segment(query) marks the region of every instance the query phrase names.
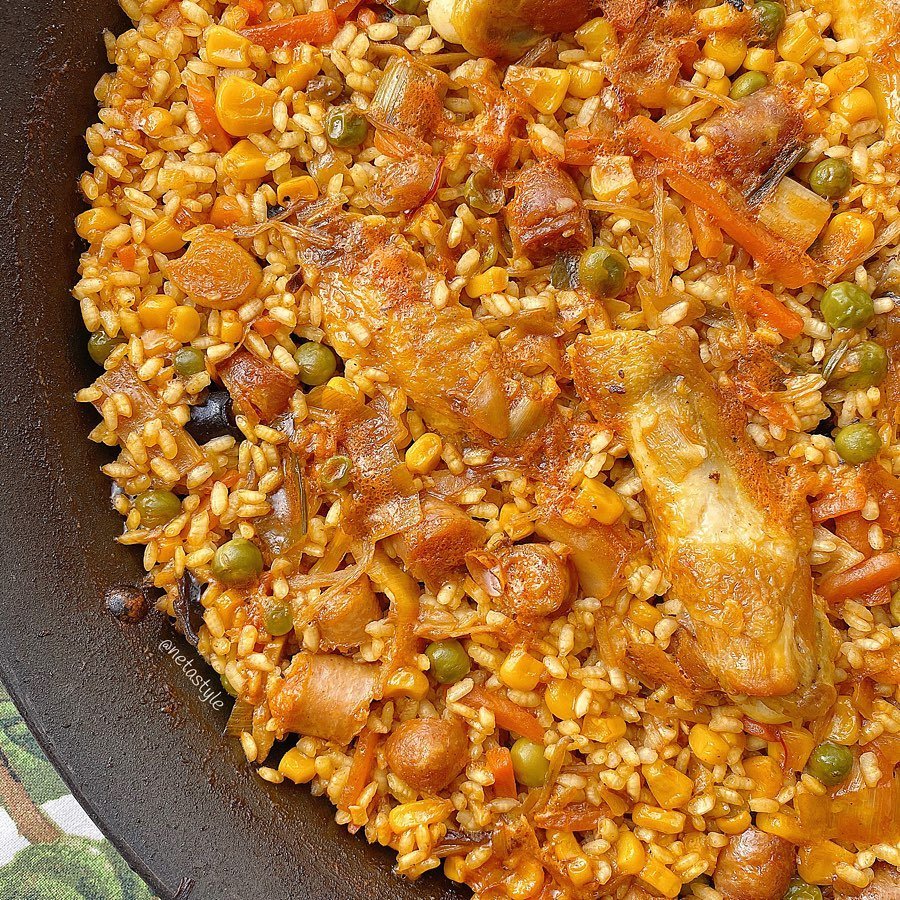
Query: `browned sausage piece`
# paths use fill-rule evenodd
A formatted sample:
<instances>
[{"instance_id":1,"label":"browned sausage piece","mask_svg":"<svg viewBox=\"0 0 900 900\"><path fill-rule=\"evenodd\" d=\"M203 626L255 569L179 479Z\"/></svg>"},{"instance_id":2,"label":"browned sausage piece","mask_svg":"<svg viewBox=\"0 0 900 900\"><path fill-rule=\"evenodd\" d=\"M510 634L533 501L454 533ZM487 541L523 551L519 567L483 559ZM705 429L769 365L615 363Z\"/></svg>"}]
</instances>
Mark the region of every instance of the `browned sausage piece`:
<instances>
[{"instance_id":1,"label":"browned sausage piece","mask_svg":"<svg viewBox=\"0 0 900 900\"><path fill-rule=\"evenodd\" d=\"M740 835L734 835L720 854L714 876L714 887L728 900L781 900L795 868L795 849L788 841L751 827Z\"/></svg>"},{"instance_id":2,"label":"browned sausage piece","mask_svg":"<svg viewBox=\"0 0 900 900\"><path fill-rule=\"evenodd\" d=\"M873 880L866 888L851 888L841 884L834 885L833 900L878 900L898 900L900 896L900 870L883 862L877 862L873 868L874 874Z\"/></svg>"},{"instance_id":3,"label":"browned sausage piece","mask_svg":"<svg viewBox=\"0 0 900 900\"><path fill-rule=\"evenodd\" d=\"M322 643L326 648L344 651L357 647L367 638L366 627L369 623L381 617L382 612L369 578L365 574L345 588L330 596L318 613L316 619Z\"/></svg>"},{"instance_id":4,"label":"browned sausage piece","mask_svg":"<svg viewBox=\"0 0 900 900\"><path fill-rule=\"evenodd\" d=\"M484 540L483 527L459 508L442 500L428 498L422 502L422 519L417 525L404 531L397 541L398 552L413 576L431 587L439 586L458 568L464 565L467 553L482 545Z\"/></svg>"},{"instance_id":5,"label":"browned sausage piece","mask_svg":"<svg viewBox=\"0 0 900 900\"><path fill-rule=\"evenodd\" d=\"M575 582L571 565L547 544L537 543L525 543L500 548L492 552L478 552L468 555L467 564L473 579L495 599L495 606L502 612L519 621L528 622L553 614L572 598Z\"/></svg>"},{"instance_id":6,"label":"browned sausage piece","mask_svg":"<svg viewBox=\"0 0 900 900\"><path fill-rule=\"evenodd\" d=\"M292 732L329 740L345 746L359 733L366 721L370 705L375 697L380 668L373 664L359 663L339 655L298 653L295 657L270 701L270 708L279 733Z\"/></svg>"},{"instance_id":7,"label":"browned sausage piece","mask_svg":"<svg viewBox=\"0 0 900 900\"><path fill-rule=\"evenodd\" d=\"M386 743L385 752L387 763L391 770L410 786L423 793L437 793L445 788L460 773L467 763L467 739L463 728L458 721L433 718L418 718L404 722L396 727Z\"/></svg>"},{"instance_id":8,"label":"browned sausage piece","mask_svg":"<svg viewBox=\"0 0 900 900\"><path fill-rule=\"evenodd\" d=\"M542 162L530 166L523 170L517 179L514 197L506 211L507 223L515 252L538 264L548 262L561 250L580 250L591 244L592 232L588 214L582 203L580 193L571 177L553 162Z\"/></svg>"}]
</instances>

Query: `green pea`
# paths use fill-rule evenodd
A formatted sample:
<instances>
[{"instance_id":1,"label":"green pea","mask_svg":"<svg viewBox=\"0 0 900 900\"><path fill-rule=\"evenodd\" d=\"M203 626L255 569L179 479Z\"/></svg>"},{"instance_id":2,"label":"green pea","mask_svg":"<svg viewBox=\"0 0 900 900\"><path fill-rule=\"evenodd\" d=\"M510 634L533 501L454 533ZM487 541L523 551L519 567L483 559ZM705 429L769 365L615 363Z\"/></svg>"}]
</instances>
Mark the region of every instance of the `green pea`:
<instances>
[{"instance_id":1,"label":"green pea","mask_svg":"<svg viewBox=\"0 0 900 900\"><path fill-rule=\"evenodd\" d=\"M816 164L810 173L809 180L810 188L816 193L826 199L834 199L843 195L850 187L852 180L852 172L848 163L842 159L825 159Z\"/></svg>"},{"instance_id":2,"label":"green pea","mask_svg":"<svg viewBox=\"0 0 900 900\"><path fill-rule=\"evenodd\" d=\"M783 5L772 0L759 0L752 8L753 15L756 23L758 38L756 43L767 44L774 42L784 25L786 17L785 9Z\"/></svg>"},{"instance_id":3,"label":"green pea","mask_svg":"<svg viewBox=\"0 0 900 900\"><path fill-rule=\"evenodd\" d=\"M469 206L486 214L493 215L499 212L505 204L506 199L505 192L501 183L492 173L485 169L478 169L469 176L464 187L464 198Z\"/></svg>"},{"instance_id":4,"label":"green pea","mask_svg":"<svg viewBox=\"0 0 900 900\"><path fill-rule=\"evenodd\" d=\"M763 73L754 71L748 71L736 78L732 84L729 94L731 99L738 100L748 96L765 87L768 83L768 79Z\"/></svg>"},{"instance_id":5,"label":"green pea","mask_svg":"<svg viewBox=\"0 0 900 900\"><path fill-rule=\"evenodd\" d=\"M263 559L260 550L250 541L243 538L234 538L219 547L215 554L212 565L212 571L215 579L227 585L237 585L257 578L263 570Z\"/></svg>"},{"instance_id":6,"label":"green pea","mask_svg":"<svg viewBox=\"0 0 900 900\"><path fill-rule=\"evenodd\" d=\"M316 386L326 383L334 374L337 367L337 359L333 351L325 345L311 341L303 344L295 351L294 358L300 370L298 377L301 382L309 386Z\"/></svg>"},{"instance_id":7,"label":"green pea","mask_svg":"<svg viewBox=\"0 0 900 900\"><path fill-rule=\"evenodd\" d=\"M789 885L784 895L783 900L822 900L822 894L820 888L814 885L809 884L798 876L794 876L791 880Z\"/></svg>"},{"instance_id":8,"label":"green pea","mask_svg":"<svg viewBox=\"0 0 900 900\"><path fill-rule=\"evenodd\" d=\"M870 461L876 457L882 446L882 442L877 430L871 424L861 423L856 423L841 428L835 437L835 450L844 461L851 464L860 464Z\"/></svg>"},{"instance_id":9,"label":"green pea","mask_svg":"<svg viewBox=\"0 0 900 900\"><path fill-rule=\"evenodd\" d=\"M871 341L863 341L847 351L834 368L829 380L845 390L865 389L880 384L886 375L888 366L887 353L881 345Z\"/></svg>"},{"instance_id":10,"label":"green pea","mask_svg":"<svg viewBox=\"0 0 900 900\"><path fill-rule=\"evenodd\" d=\"M366 138L368 127L365 117L350 107L339 107L331 110L326 119L326 137L333 146L341 148L347 148L356 147L362 144Z\"/></svg>"},{"instance_id":11,"label":"green pea","mask_svg":"<svg viewBox=\"0 0 900 900\"><path fill-rule=\"evenodd\" d=\"M273 637L281 636L290 632L294 628L293 615L290 606L286 603L276 601L268 605L264 613L264 621L266 629Z\"/></svg>"},{"instance_id":12,"label":"green pea","mask_svg":"<svg viewBox=\"0 0 900 900\"><path fill-rule=\"evenodd\" d=\"M155 528L166 524L181 513L181 501L173 492L165 490L148 490L138 495L133 503L139 511L142 525L147 528Z\"/></svg>"},{"instance_id":13,"label":"green pea","mask_svg":"<svg viewBox=\"0 0 900 900\"><path fill-rule=\"evenodd\" d=\"M197 349L190 347L186 347L181 349L175 354L174 365L176 372L183 377L187 378L205 371L205 356L203 352Z\"/></svg>"},{"instance_id":14,"label":"green pea","mask_svg":"<svg viewBox=\"0 0 900 900\"><path fill-rule=\"evenodd\" d=\"M827 324L834 328L859 328L868 324L874 316L874 304L870 295L855 283L846 281L831 285L825 292L820 303L821 312Z\"/></svg>"},{"instance_id":15,"label":"green pea","mask_svg":"<svg viewBox=\"0 0 900 900\"><path fill-rule=\"evenodd\" d=\"M814 748L807 764L807 772L828 787L833 787L842 782L848 776L853 764L853 752L847 747L829 742L825 742Z\"/></svg>"},{"instance_id":16,"label":"green pea","mask_svg":"<svg viewBox=\"0 0 900 900\"><path fill-rule=\"evenodd\" d=\"M123 339L119 337L111 338L102 329L90 335L87 346L90 357L98 366L103 366L106 360L112 351L118 344L123 343Z\"/></svg>"},{"instance_id":17,"label":"green pea","mask_svg":"<svg viewBox=\"0 0 900 900\"><path fill-rule=\"evenodd\" d=\"M549 763L544 754L544 746L525 738L519 738L510 749L512 764L516 780L525 787L534 788L542 786L546 780L549 769Z\"/></svg>"},{"instance_id":18,"label":"green pea","mask_svg":"<svg viewBox=\"0 0 900 900\"><path fill-rule=\"evenodd\" d=\"M353 468L352 460L347 456L338 454L329 458L323 463L319 478L321 486L327 490L334 490L345 487L349 483Z\"/></svg>"},{"instance_id":19,"label":"green pea","mask_svg":"<svg viewBox=\"0 0 900 900\"><path fill-rule=\"evenodd\" d=\"M410 15L416 12L419 4L418 0L387 0L387 5L395 12L405 15Z\"/></svg>"},{"instance_id":20,"label":"green pea","mask_svg":"<svg viewBox=\"0 0 900 900\"><path fill-rule=\"evenodd\" d=\"M551 267L550 274L550 282L553 287L562 290L571 290L575 284L578 267L578 257L570 254L558 254Z\"/></svg>"},{"instance_id":21,"label":"green pea","mask_svg":"<svg viewBox=\"0 0 900 900\"><path fill-rule=\"evenodd\" d=\"M471 660L459 640L451 639L430 643L424 652L430 661L431 672L436 681L442 684L449 684L457 682L468 674L471 668Z\"/></svg>"},{"instance_id":22,"label":"green pea","mask_svg":"<svg viewBox=\"0 0 900 900\"><path fill-rule=\"evenodd\" d=\"M579 262L578 273L581 285L595 295L608 297L616 297L623 291L626 278L631 269L625 256L612 248L600 245L589 248L583 252Z\"/></svg>"}]
</instances>

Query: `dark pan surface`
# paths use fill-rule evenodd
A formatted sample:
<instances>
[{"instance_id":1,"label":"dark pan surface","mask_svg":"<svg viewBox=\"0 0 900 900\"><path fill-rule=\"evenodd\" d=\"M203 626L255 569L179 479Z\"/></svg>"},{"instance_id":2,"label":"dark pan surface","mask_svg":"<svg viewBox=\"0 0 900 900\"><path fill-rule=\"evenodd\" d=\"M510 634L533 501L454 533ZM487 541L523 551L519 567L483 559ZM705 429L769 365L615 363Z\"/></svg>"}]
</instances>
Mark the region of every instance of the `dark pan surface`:
<instances>
[{"instance_id":1,"label":"dark pan surface","mask_svg":"<svg viewBox=\"0 0 900 900\"><path fill-rule=\"evenodd\" d=\"M159 652L159 643L170 639L194 659L168 623L152 616L139 626L121 626L103 610L103 591L114 583L137 583L141 575L138 553L112 543L121 521L108 504L109 485L98 469L110 452L85 440L96 416L73 403L71 394L98 374L88 357L76 303L69 296L79 254L71 220L82 206L75 187L86 154L81 136L95 115L92 87L106 66L100 30L126 24L113 0L22 0L0 4L0 128L0 214L3 326L0 330L0 521L0 674L62 776L123 854L145 877L163 900L174 898L183 882L196 900L357 900L463 897L437 874L410 885L391 875L391 856L334 825L332 806L301 788L271 786L253 775L235 744L220 737L227 710L213 710L173 659Z\"/></svg>"}]
</instances>

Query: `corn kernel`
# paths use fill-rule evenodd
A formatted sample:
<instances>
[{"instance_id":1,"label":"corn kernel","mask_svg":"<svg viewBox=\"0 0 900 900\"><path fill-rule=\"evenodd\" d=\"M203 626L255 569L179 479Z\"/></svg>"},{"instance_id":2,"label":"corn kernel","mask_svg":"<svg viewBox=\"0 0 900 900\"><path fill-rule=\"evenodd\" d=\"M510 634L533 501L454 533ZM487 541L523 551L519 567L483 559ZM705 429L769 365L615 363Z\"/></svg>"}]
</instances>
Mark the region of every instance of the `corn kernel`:
<instances>
[{"instance_id":1,"label":"corn kernel","mask_svg":"<svg viewBox=\"0 0 900 900\"><path fill-rule=\"evenodd\" d=\"M595 163L591 168L591 187L593 195L597 200L606 201L614 200L623 196L631 196L637 193L640 189L634 174L631 157L621 155L604 155L596 159Z\"/></svg>"},{"instance_id":2,"label":"corn kernel","mask_svg":"<svg viewBox=\"0 0 900 900\"><path fill-rule=\"evenodd\" d=\"M499 677L506 685L514 690L525 691L531 691L535 689L544 671L543 663L536 659L521 648L514 648L506 657L499 671Z\"/></svg>"},{"instance_id":3,"label":"corn kernel","mask_svg":"<svg viewBox=\"0 0 900 900\"><path fill-rule=\"evenodd\" d=\"M278 766L278 771L287 778L297 784L310 782L315 777L316 771L315 760L305 756L295 747L287 751L282 758Z\"/></svg>"},{"instance_id":4,"label":"corn kernel","mask_svg":"<svg viewBox=\"0 0 900 900\"><path fill-rule=\"evenodd\" d=\"M777 762L769 756L760 755L748 758L743 763L746 776L754 781L754 787L750 793L750 797L774 799L782 788L783 778L781 769Z\"/></svg>"},{"instance_id":5,"label":"corn kernel","mask_svg":"<svg viewBox=\"0 0 900 900\"><path fill-rule=\"evenodd\" d=\"M729 94L731 87L731 81L726 75L721 78L715 79L710 79L706 86L709 91L722 96L726 96Z\"/></svg>"},{"instance_id":6,"label":"corn kernel","mask_svg":"<svg viewBox=\"0 0 900 900\"><path fill-rule=\"evenodd\" d=\"M742 834L751 824L751 816L749 810L743 809L729 816L716 818L715 823L718 830L725 834L731 835Z\"/></svg>"},{"instance_id":7,"label":"corn kernel","mask_svg":"<svg viewBox=\"0 0 900 900\"><path fill-rule=\"evenodd\" d=\"M138 308L138 315L144 328L149 329L161 329L165 327L169 314L177 305L175 300L168 296L162 295L157 295L144 300Z\"/></svg>"},{"instance_id":8,"label":"corn kernel","mask_svg":"<svg viewBox=\"0 0 900 900\"><path fill-rule=\"evenodd\" d=\"M810 884L824 885L832 883L836 866L841 862L852 866L855 862L855 855L831 840L823 840L799 849L797 872L803 880Z\"/></svg>"},{"instance_id":9,"label":"corn kernel","mask_svg":"<svg viewBox=\"0 0 900 900\"><path fill-rule=\"evenodd\" d=\"M717 32L710 35L705 42L702 51L704 57L718 61L724 66L726 75L732 75L739 69L746 55L747 48L746 41L742 38L736 35L721 32Z\"/></svg>"},{"instance_id":10,"label":"corn kernel","mask_svg":"<svg viewBox=\"0 0 900 900\"><path fill-rule=\"evenodd\" d=\"M567 861L575 858L582 854L580 845L572 832L559 830L561 831L548 832L548 837L558 860L563 861Z\"/></svg>"},{"instance_id":11,"label":"corn kernel","mask_svg":"<svg viewBox=\"0 0 900 900\"><path fill-rule=\"evenodd\" d=\"M827 225L816 249L817 257L828 262L839 260L849 261L865 253L875 240L875 226L869 218L857 212L847 211L834 216Z\"/></svg>"},{"instance_id":12,"label":"corn kernel","mask_svg":"<svg viewBox=\"0 0 900 900\"><path fill-rule=\"evenodd\" d=\"M226 195L219 195L216 199L210 212L209 217L210 223L217 228L225 229L239 222L243 217L243 210L236 198Z\"/></svg>"},{"instance_id":13,"label":"corn kernel","mask_svg":"<svg viewBox=\"0 0 900 900\"><path fill-rule=\"evenodd\" d=\"M630 604L628 614L628 618L640 627L649 631L652 631L662 618L662 615L656 607L646 601L635 599Z\"/></svg>"},{"instance_id":14,"label":"corn kernel","mask_svg":"<svg viewBox=\"0 0 900 900\"><path fill-rule=\"evenodd\" d=\"M216 115L221 125L229 134L240 137L267 131L272 127L273 110L278 94L240 76L231 76L223 80L216 91Z\"/></svg>"},{"instance_id":15,"label":"corn kernel","mask_svg":"<svg viewBox=\"0 0 900 900\"><path fill-rule=\"evenodd\" d=\"M725 764L730 749L727 741L703 723L698 723L692 727L689 736L689 745L694 755L709 767Z\"/></svg>"},{"instance_id":16,"label":"corn kernel","mask_svg":"<svg viewBox=\"0 0 900 900\"><path fill-rule=\"evenodd\" d=\"M465 879L466 871L464 856L448 856L444 862L444 875L451 881L458 883L463 883Z\"/></svg>"},{"instance_id":17,"label":"corn kernel","mask_svg":"<svg viewBox=\"0 0 900 900\"><path fill-rule=\"evenodd\" d=\"M511 900L528 900L538 894L543 887L545 877L543 867L537 860L528 859L518 865L514 871L508 878L506 882L506 891Z\"/></svg>"},{"instance_id":18,"label":"corn kernel","mask_svg":"<svg viewBox=\"0 0 900 900\"><path fill-rule=\"evenodd\" d=\"M876 118L878 114L878 108L871 92L862 87L857 87L831 100L828 105L831 110L840 115L851 124L867 119Z\"/></svg>"},{"instance_id":19,"label":"corn kernel","mask_svg":"<svg viewBox=\"0 0 900 900\"><path fill-rule=\"evenodd\" d=\"M240 341L243 336L243 324L234 310L226 310L221 313L220 336L223 341L234 343Z\"/></svg>"},{"instance_id":20,"label":"corn kernel","mask_svg":"<svg viewBox=\"0 0 900 900\"><path fill-rule=\"evenodd\" d=\"M431 432L427 432L422 435L406 450L405 457L406 466L412 473L422 475L432 472L439 463L443 449L442 439L439 435Z\"/></svg>"},{"instance_id":21,"label":"corn kernel","mask_svg":"<svg viewBox=\"0 0 900 900\"><path fill-rule=\"evenodd\" d=\"M527 513L522 513L514 502L510 501L504 504L501 508L498 519L501 529L513 540L520 540L534 531L534 521Z\"/></svg>"},{"instance_id":22,"label":"corn kernel","mask_svg":"<svg viewBox=\"0 0 900 900\"><path fill-rule=\"evenodd\" d=\"M175 252L183 247L186 242L182 235L182 231L170 216L163 216L147 229L145 233L145 243L155 252L170 253Z\"/></svg>"},{"instance_id":23,"label":"corn kernel","mask_svg":"<svg viewBox=\"0 0 900 900\"><path fill-rule=\"evenodd\" d=\"M859 737L860 725L859 715L854 707L852 698L848 696L841 696L836 701L826 734L826 740L848 746L854 745Z\"/></svg>"},{"instance_id":24,"label":"corn kernel","mask_svg":"<svg viewBox=\"0 0 900 900\"><path fill-rule=\"evenodd\" d=\"M655 763L642 765L642 773L654 797L661 807L668 809L673 809L685 805L690 799L693 793L693 781L681 772L661 760L657 760Z\"/></svg>"},{"instance_id":25,"label":"corn kernel","mask_svg":"<svg viewBox=\"0 0 900 900\"><path fill-rule=\"evenodd\" d=\"M199 334L201 325L201 317L197 310L193 307L185 305L175 307L169 315L166 325L167 330L174 339L183 343L193 340Z\"/></svg>"},{"instance_id":26,"label":"corn kernel","mask_svg":"<svg viewBox=\"0 0 900 900\"><path fill-rule=\"evenodd\" d=\"M624 511L624 505L618 494L602 481L596 478L586 478L581 483L576 498L579 507L596 521L602 524L611 525L619 519Z\"/></svg>"},{"instance_id":27,"label":"corn kernel","mask_svg":"<svg viewBox=\"0 0 900 900\"><path fill-rule=\"evenodd\" d=\"M558 719L567 720L575 718L575 703L582 690L581 685L575 680L567 678L565 679L554 679L548 684L544 696L545 703L552 714Z\"/></svg>"},{"instance_id":28,"label":"corn kernel","mask_svg":"<svg viewBox=\"0 0 900 900\"><path fill-rule=\"evenodd\" d=\"M466 287L466 292L468 296L474 299L485 295L504 291L508 285L508 272L506 268L494 266L481 273L477 274L470 279Z\"/></svg>"},{"instance_id":29,"label":"corn kernel","mask_svg":"<svg viewBox=\"0 0 900 900\"><path fill-rule=\"evenodd\" d=\"M222 160L223 171L226 176L234 180L263 179L267 173L266 165L267 157L250 140L242 139L235 144L224 156Z\"/></svg>"},{"instance_id":30,"label":"corn kernel","mask_svg":"<svg viewBox=\"0 0 900 900\"><path fill-rule=\"evenodd\" d=\"M206 31L205 42L206 61L213 65L226 68L247 68L250 64L250 58L249 53L251 45L250 40L235 32L220 25L213 25Z\"/></svg>"},{"instance_id":31,"label":"corn kernel","mask_svg":"<svg viewBox=\"0 0 900 900\"><path fill-rule=\"evenodd\" d=\"M305 90L311 79L316 76L320 69L323 61L322 53L316 48L306 45L294 50L294 58L290 63L280 64L276 67L276 75L281 83L290 87L297 91Z\"/></svg>"},{"instance_id":32,"label":"corn kernel","mask_svg":"<svg viewBox=\"0 0 900 900\"><path fill-rule=\"evenodd\" d=\"M800 64L805 62L820 48L822 40L813 17L808 15L799 17L788 24L783 28L777 39L777 50L783 60Z\"/></svg>"},{"instance_id":33,"label":"corn kernel","mask_svg":"<svg viewBox=\"0 0 900 900\"><path fill-rule=\"evenodd\" d=\"M683 829L686 821L686 815L678 811L664 809L644 803L637 803L634 808L632 814L632 820L636 825L667 834L677 834Z\"/></svg>"},{"instance_id":34,"label":"corn kernel","mask_svg":"<svg viewBox=\"0 0 900 900\"><path fill-rule=\"evenodd\" d=\"M587 99L598 94L603 84L604 78L602 72L571 64L566 67L570 77L568 91L572 96L582 99Z\"/></svg>"},{"instance_id":35,"label":"corn kernel","mask_svg":"<svg viewBox=\"0 0 900 900\"><path fill-rule=\"evenodd\" d=\"M161 139L172 135L174 131L174 118L169 110L159 107L150 107L137 114L135 121L138 128L151 138Z\"/></svg>"},{"instance_id":36,"label":"corn kernel","mask_svg":"<svg viewBox=\"0 0 900 900\"><path fill-rule=\"evenodd\" d=\"M138 315L136 311L131 309L122 309L119 313L119 319L122 330L125 335L129 337L140 333L142 326Z\"/></svg>"},{"instance_id":37,"label":"corn kernel","mask_svg":"<svg viewBox=\"0 0 900 900\"><path fill-rule=\"evenodd\" d=\"M635 875L641 871L646 861L646 852L643 844L631 831L622 828L616 843L616 860L619 871L627 875Z\"/></svg>"},{"instance_id":38,"label":"corn kernel","mask_svg":"<svg viewBox=\"0 0 900 900\"><path fill-rule=\"evenodd\" d=\"M743 65L748 71L756 71L768 74L773 73L775 62L775 55L774 50L768 48L756 47L750 47L747 52Z\"/></svg>"},{"instance_id":39,"label":"corn kernel","mask_svg":"<svg viewBox=\"0 0 900 900\"><path fill-rule=\"evenodd\" d=\"M588 53L593 59L601 59L603 55L616 47L617 41L616 31L609 21L601 17L596 17L578 28L574 35L578 42Z\"/></svg>"},{"instance_id":40,"label":"corn kernel","mask_svg":"<svg viewBox=\"0 0 900 900\"><path fill-rule=\"evenodd\" d=\"M106 232L125 222L125 218L110 207L98 207L83 212L76 217L76 230L80 237L92 244L100 242Z\"/></svg>"},{"instance_id":41,"label":"corn kernel","mask_svg":"<svg viewBox=\"0 0 900 900\"><path fill-rule=\"evenodd\" d=\"M409 829L422 825L429 825L444 819L448 812L452 807L449 801L433 798L398 805L391 810L388 817L389 824L396 833L401 833Z\"/></svg>"},{"instance_id":42,"label":"corn kernel","mask_svg":"<svg viewBox=\"0 0 900 900\"><path fill-rule=\"evenodd\" d=\"M666 898L677 898L681 890L682 882L670 869L653 859L649 859L640 873L638 877L643 882Z\"/></svg>"},{"instance_id":43,"label":"corn kernel","mask_svg":"<svg viewBox=\"0 0 900 900\"><path fill-rule=\"evenodd\" d=\"M408 668L400 668L391 674L386 683L383 694L384 698L405 697L416 700L422 700L427 695L429 688L428 678L420 670Z\"/></svg>"},{"instance_id":44,"label":"corn kernel","mask_svg":"<svg viewBox=\"0 0 900 900\"><path fill-rule=\"evenodd\" d=\"M343 376L333 376L327 383L327 387L340 393L353 398L357 398L360 394L360 390L355 384L351 382Z\"/></svg>"},{"instance_id":45,"label":"corn kernel","mask_svg":"<svg viewBox=\"0 0 900 900\"><path fill-rule=\"evenodd\" d=\"M585 718L582 730L583 734L590 739L603 743L607 743L617 740L625 735L627 728L624 718L620 716L602 716L592 715Z\"/></svg>"},{"instance_id":46,"label":"corn kernel","mask_svg":"<svg viewBox=\"0 0 900 900\"><path fill-rule=\"evenodd\" d=\"M288 180L280 184L277 189L277 198L280 205L285 206L297 200L314 200L318 198L319 192L318 186L313 178L308 175L302 175Z\"/></svg>"},{"instance_id":47,"label":"corn kernel","mask_svg":"<svg viewBox=\"0 0 900 900\"><path fill-rule=\"evenodd\" d=\"M798 63L782 60L775 64L772 71L772 82L777 84L782 83L795 84L803 81L805 77L805 72L802 66Z\"/></svg>"},{"instance_id":48,"label":"corn kernel","mask_svg":"<svg viewBox=\"0 0 900 900\"><path fill-rule=\"evenodd\" d=\"M503 83L504 88L522 96L536 109L543 114L551 115L557 111L565 98L570 82L569 71L542 67L519 66L514 65L508 67Z\"/></svg>"},{"instance_id":49,"label":"corn kernel","mask_svg":"<svg viewBox=\"0 0 900 900\"><path fill-rule=\"evenodd\" d=\"M697 24L706 31L711 31L733 29L739 29L744 22L738 11L730 3L723 3L718 5L699 9L696 14Z\"/></svg>"},{"instance_id":50,"label":"corn kernel","mask_svg":"<svg viewBox=\"0 0 900 900\"><path fill-rule=\"evenodd\" d=\"M807 839L806 834L799 820L796 816L781 811L776 813L757 813L756 818L756 826L762 831L782 838L794 844L804 844Z\"/></svg>"},{"instance_id":51,"label":"corn kernel","mask_svg":"<svg viewBox=\"0 0 900 900\"><path fill-rule=\"evenodd\" d=\"M841 63L824 73L821 80L829 87L832 97L836 97L861 85L867 80L869 73L867 61L858 56Z\"/></svg>"},{"instance_id":52,"label":"corn kernel","mask_svg":"<svg viewBox=\"0 0 900 900\"><path fill-rule=\"evenodd\" d=\"M568 863L566 870L569 878L576 887L580 887L585 885L592 880L594 875L592 866L587 858L583 856L579 856Z\"/></svg>"}]
</instances>

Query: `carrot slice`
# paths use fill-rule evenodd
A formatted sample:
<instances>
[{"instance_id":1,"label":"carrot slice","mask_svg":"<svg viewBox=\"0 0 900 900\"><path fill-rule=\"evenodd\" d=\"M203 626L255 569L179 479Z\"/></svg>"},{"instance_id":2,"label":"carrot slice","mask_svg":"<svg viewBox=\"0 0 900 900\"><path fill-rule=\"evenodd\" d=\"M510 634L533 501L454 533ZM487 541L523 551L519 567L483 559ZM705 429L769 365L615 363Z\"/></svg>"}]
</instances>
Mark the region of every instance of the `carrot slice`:
<instances>
[{"instance_id":1,"label":"carrot slice","mask_svg":"<svg viewBox=\"0 0 900 900\"><path fill-rule=\"evenodd\" d=\"M357 803L362 792L370 781L375 765L377 748L380 738L379 734L364 727L358 736L346 783L341 793L338 804L339 808L346 810L351 806Z\"/></svg>"},{"instance_id":2,"label":"carrot slice","mask_svg":"<svg viewBox=\"0 0 900 900\"><path fill-rule=\"evenodd\" d=\"M265 9L262 0L238 0L238 5L247 12L250 19L253 20L257 20Z\"/></svg>"},{"instance_id":3,"label":"carrot slice","mask_svg":"<svg viewBox=\"0 0 900 900\"><path fill-rule=\"evenodd\" d=\"M813 522L818 523L862 510L867 501L868 493L864 485L855 481L853 484L839 489L820 498L810 505Z\"/></svg>"},{"instance_id":4,"label":"carrot slice","mask_svg":"<svg viewBox=\"0 0 900 900\"><path fill-rule=\"evenodd\" d=\"M486 763L494 778L494 789L497 796L512 798L517 797L517 789L510 752L506 747L491 747L486 754Z\"/></svg>"},{"instance_id":5,"label":"carrot slice","mask_svg":"<svg viewBox=\"0 0 900 900\"><path fill-rule=\"evenodd\" d=\"M758 223L740 196L733 191L719 192L714 184L710 184L710 171L702 178L690 173L704 166L687 144L644 116L639 116L628 122L627 131L643 150L662 163L662 173L671 187L685 198L710 214L720 228L739 244L788 288L796 288L819 280L819 267L807 254L788 245Z\"/></svg>"},{"instance_id":6,"label":"carrot slice","mask_svg":"<svg viewBox=\"0 0 900 900\"><path fill-rule=\"evenodd\" d=\"M687 203L686 208L686 218L699 253L706 259L713 259L720 254L724 246L724 242L721 230L712 220L711 216L703 209L692 203Z\"/></svg>"},{"instance_id":7,"label":"carrot slice","mask_svg":"<svg viewBox=\"0 0 900 900\"><path fill-rule=\"evenodd\" d=\"M845 541L856 550L868 557L874 554L868 537L871 524L863 518L858 510L839 517L835 522L835 532L838 537Z\"/></svg>"},{"instance_id":8,"label":"carrot slice","mask_svg":"<svg viewBox=\"0 0 900 900\"><path fill-rule=\"evenodd\" d=\"M265 337L273 335L279 328L283 327L281 323L270 317L265 315L255 320L253 327L258 333Z\"/></svg>"},{"instance_id":9,"label":"carrot slice","mask_svg":"<svg viewBox=\"0 0 900 900\"><path fill-rule=\"evenodd\" d=\"M874 556L846 571L823 578L819 586L819 593L827 602L834 603L868 594L886 586L900 577L900 552L886 552Z\"/></svg>"},{"instance_id":10,"label":"carrot slice","mask_svg":"<svg viewBox=\"0 0 900 900\"><path fill-rule=\"evenodd\" d=\"M786 338L793 339L799 336L803 332L804 322L802 317L791 310L771 292L760 286L744 280L738 287L737 296L737 301L745 310L768 324Z\"/></svg>"},{"instance_id":11,"label":"carrot slice","mask_svg":"<svg viewBox=\"0 0 900 900\"><path fill-rule=\"evenodd\" d=\"M331 10L298 15L284 20L243 28L240 33L254 43L270 51L280 46L292 46L302 43L314 44L318 45L327 43L335 37L341 27L337 14Z\"/></svg>"},{"instance_id":12,"label":"carrot slice","mask_svg":"<svg viewBox=\"0 0 900 900\"><path fill-rule=\"evenodd\" d=\"M494 715L496 724L501 727L538 743L543 743L544 735L544 729L533 715L506 697L488 690L480 686L476 686L460 701L466 705L475 708L483 707L491 711Z\"/></svg>"},{"instance_id":13,"label":"carrot slice","mask_svg":"<svg viewBox=\"0 0 900 900\"><path fill-rule=\"evenodd\" d=\"M187 86L188 95L193 109L199 121L203 135L208 141L212 149L220 153L225 153L231 149L232 142L230 137L218 120L215 109L215 97L211 89L198 83L192 83Z\"/></svg>"}]
</instances>

